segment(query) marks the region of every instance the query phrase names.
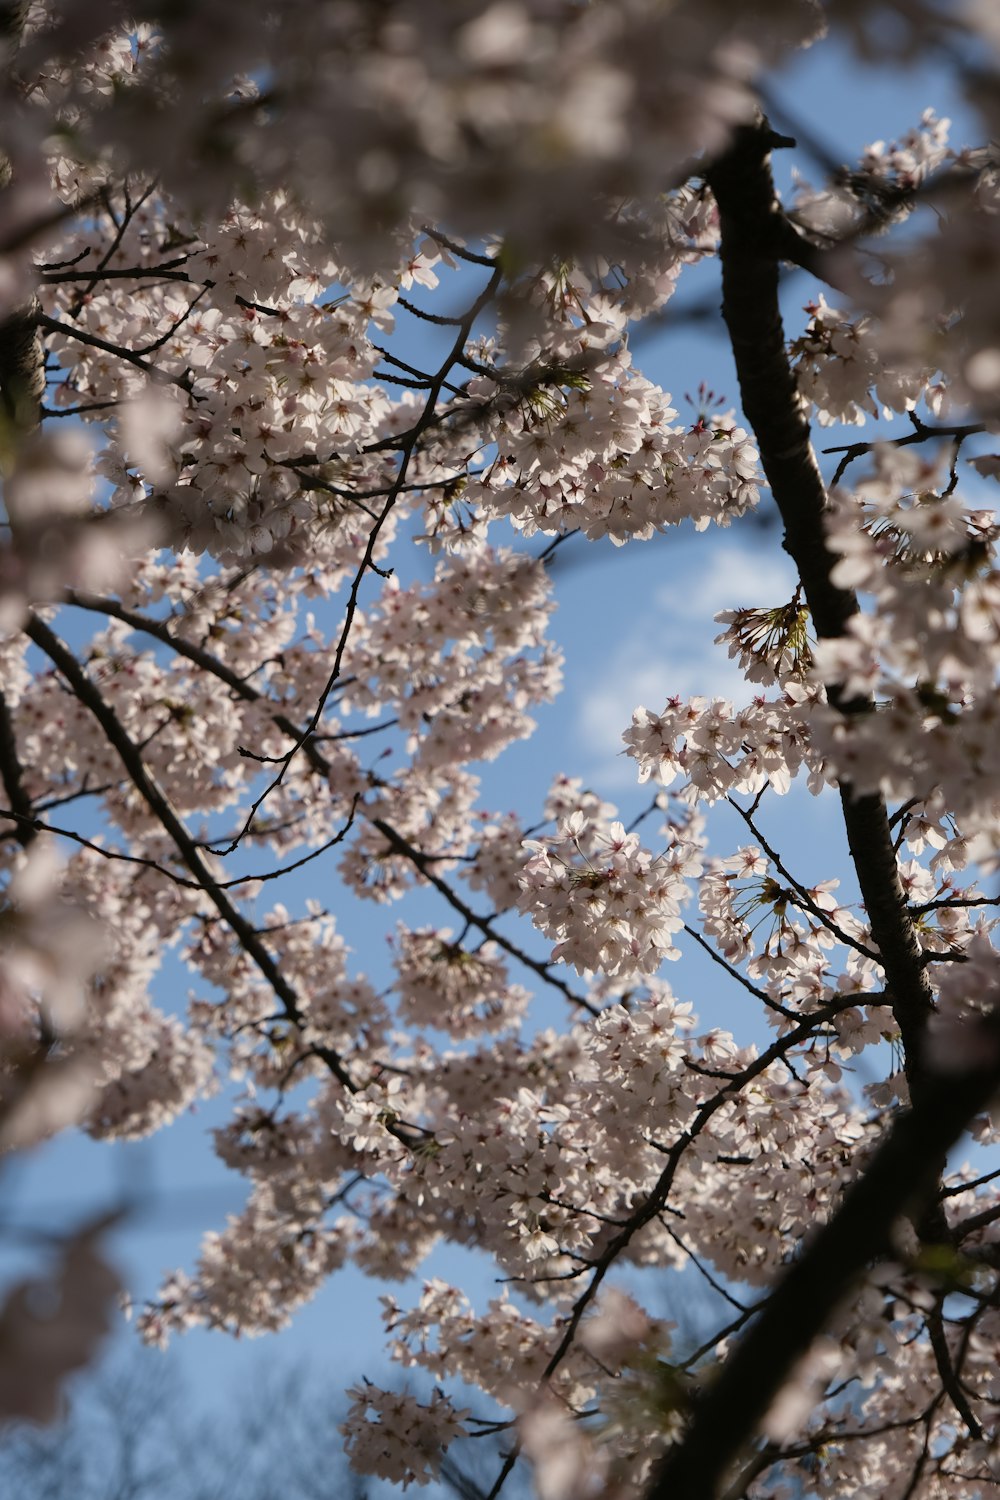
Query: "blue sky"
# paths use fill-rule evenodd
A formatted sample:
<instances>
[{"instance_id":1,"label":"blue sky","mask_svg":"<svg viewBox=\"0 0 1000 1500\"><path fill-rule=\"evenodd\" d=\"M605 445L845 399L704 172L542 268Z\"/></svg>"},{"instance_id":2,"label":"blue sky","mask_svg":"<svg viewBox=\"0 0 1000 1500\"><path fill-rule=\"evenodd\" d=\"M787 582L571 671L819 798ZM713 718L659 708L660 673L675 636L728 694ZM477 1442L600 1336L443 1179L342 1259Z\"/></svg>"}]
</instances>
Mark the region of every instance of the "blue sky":
<instances>
[{"instance_id":1,"label":"blue sky","mask_svg":"<svg viewBox=\"0 0 1000 1500\"><path fill-rule=\"evenodd\" d=\"M484 805L537 810L554 773L577 775L630 816L649 800L620 753L620 736L638 702L658 708L669 692L744 696L723 648L713 646L715 612L727 606L787 601L794 582L776 527L751 520L730 531L696 536L688 529L623 549L572 542L557 571L559 606L553 633L566 652L566 691L540 714L537 735L484 770ZM138 1300L155 1292L162 1273L195 1260L200 1231L220 1224L243 1203L245 1184L214 1161L205 1129L226 1114L217 1101L147 1143L108 1148L69 1135L5 1168L4 1221L37 1228L67 1226L125 1195L147 1194L150 1207L116 1232L113 1252ZM307 1358L331 1376L331 1394L364 1372L377 1379L386 1370L376 1301L383 1287L350 1270L337 1275L279 1338L237 1342L220 1335L195 1334L179 1341L176 1354L194 1391L208 1398L279 1359ZM927 105L955 119L954 141L971 139L974 127L944 78L932 67L886 73L866 68L837 49L823 46L798 58L777 81L774 92L787 106L791 130L800 111L838 159L851 160L871 140L895 136L916 124ZM817 804L797 789L781 803L771 798L765 825L803 879L846 876L835 801ZM676 398L704 382L736 403L735 379L725 343L704 325L659 334L644 347L637 363ZM384 937L395 916L342 895L332 873L326 899L351 940L357 968L384 973ZM692 998L707 1024L733 1025L747 1035L739 998L722 993L708 961L697 956L672 967L668 977L681 998ZM426 1270L462 1284L479 1303L494 1293L489 1268L465 1251L436 1253ZM36 1262L38 1243L7 1233L0 1240L0 1268L11 1274ZM161 1003L168 1009L183 1004L187 981L169 958L163 969ZM734 814L719 812L716 852L728 852L747 839ZM697 298L716 284L717 267L711 263L681 282L680 298ZM319 867L315 866L284 899L315 895ZM790 290L789 309L802 305L815 287L801 275ZM819 180L819 168L797 156L805 172ZM791 153L777 164L786 175Z\"/></svg>"}]
</instances>

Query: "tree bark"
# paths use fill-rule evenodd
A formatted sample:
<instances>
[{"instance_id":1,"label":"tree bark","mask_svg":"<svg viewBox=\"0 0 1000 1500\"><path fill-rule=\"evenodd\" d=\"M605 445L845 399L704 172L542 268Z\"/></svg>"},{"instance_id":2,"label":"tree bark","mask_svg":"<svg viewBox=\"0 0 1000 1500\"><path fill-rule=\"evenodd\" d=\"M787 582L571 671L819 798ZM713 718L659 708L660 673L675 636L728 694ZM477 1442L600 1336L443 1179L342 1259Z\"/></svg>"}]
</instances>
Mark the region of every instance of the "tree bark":
<instances>
[{"instance_id":1,"label":"tree bark","mask_svg":"<svg viewBox=\"0 0 1000 1500\"><path fill-rule=\"evenodd\" d=\"M947 1241L948 1231L935 1191L946 1156L972 1118L987 1105L1000 1083L1000 1023L993 1023L976 1070L950 1079L936 1073L927 1054L927 1023L934 1006L916 931L900 881L885 802L880 795L856 796L850 785L841 783L840 796L849 846L902 1043L912 1108L901 1114L836 1211L775 1288L760 1314L693 1408L686 1435L670 1448L649 1489L647 1500L714 1500L731 1467L752 1437L796 1365L870 1264L891 1253L893 1225L906 1214L931 1241ZM763 119L738 131L728 151L705 172L720 212L724 317L735 357L743 410L757 437L762 464L784 527L783 546L796 563L817 638L840 637L859 606L855 595L832 582L835 561L825 539L826 491L786 348L778 294L785 224L771 172L770 151L780 141ZM874 711L870 700L846 697L832 688L828 698L846 717Z\"/></svg>"},{"instance_id":2,"label":"tree bark","mask_svg":"<svg viewBox=\"0 0 1000 1500\"><path fill-rule=\"evenodd\" d=\"M784 220L770 166L770 150L776 139L764 120L738 131L729 150L706 173L720 212L724 315L735 358L744 413L756 434L763 467L784 527L783 546L796 563L817 638L842 636L859 605L854 593L836 586L831 576L836 560L825 539L826 490L812 446L810 429L786 350L778 293ZM919 944L899 878L885 801L880 795L857 796L845 782L839 789L847 838L873 936L878 947L895 1018L900 1030L911 1097L916 1104L926 1084L925 1031L933 1003ZM866 699L847 699L833 688L829 700L847 716L871 712L874 705Z\"/></svg>"}]
</instances>

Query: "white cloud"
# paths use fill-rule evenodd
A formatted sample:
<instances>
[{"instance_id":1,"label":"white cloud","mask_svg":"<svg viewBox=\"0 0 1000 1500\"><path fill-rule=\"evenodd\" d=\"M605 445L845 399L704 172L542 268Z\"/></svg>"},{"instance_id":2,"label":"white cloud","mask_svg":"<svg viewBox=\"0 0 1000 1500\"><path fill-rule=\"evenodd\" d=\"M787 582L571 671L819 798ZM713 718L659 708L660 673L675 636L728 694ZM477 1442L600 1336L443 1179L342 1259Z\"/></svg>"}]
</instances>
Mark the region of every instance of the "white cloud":
<instances>
[{"instance_id":1,"label":"white cloud","mask_svg":"<svg viewBox=\"0 0 1000 1500\"><path fill-rule=\"evenodd\" d=\"M709 552L700 568L690 568L691 552L682 561L689 565L658 590L648 611L638 617L630 632L605 659L594 662L590 690L577 701L575 717L578 740L587 747L592 761L587 771L603 786L635 784L635 765L622 756L621 737L638 705L659 709L670 695L720 697L743 703L753 696L737 666L713 640L720 630L713 616L726 608L779 604L790 599L797 579L791 562L780 554L767 554L729 542Z\"/></svg>"},{"instance_id":2,"label":"white cloud","mask_svg":"<svg viewBox=\"0 0 1000 1500\"><path fill-rule=\"evenodd\" d=\"M792 561L780 553L761 553L729 543L709 554L704 566L698 571L692 570L676 585L665 585L656 597L657 608L671 614L697 616L714 625L714 615L724 609L778 604L791 597L797 579Z\"/></svg>"}]
</instances>

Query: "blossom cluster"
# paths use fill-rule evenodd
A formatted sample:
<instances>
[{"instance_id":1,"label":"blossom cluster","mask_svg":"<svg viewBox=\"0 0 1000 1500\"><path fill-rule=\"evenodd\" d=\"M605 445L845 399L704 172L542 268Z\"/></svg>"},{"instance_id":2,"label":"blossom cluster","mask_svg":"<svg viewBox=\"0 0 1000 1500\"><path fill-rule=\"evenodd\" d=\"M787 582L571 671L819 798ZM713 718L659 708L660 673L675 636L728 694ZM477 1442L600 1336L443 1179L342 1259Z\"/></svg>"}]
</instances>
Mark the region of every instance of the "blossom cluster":
<instances>
[{"instance_id":1,"label":"blossom cluster","mask_svg":"<svg viewBox=\"0 0 1000 1500\"><path fill-rule=\"evenodd\" d=\"M683 927L679 906L687 892L685 875L697 871L697 851L679 845L658 860L642 848L637 834L628 834L619 822L604 828L589 822L579 810L560 824L552 840L526 840L526 848L534 850L521 875L520 909L531 914L538 929L556 941L551 962L565 961L582 973L602 973L613 979L655 972L664 960L680 957L671 935Z\"/></svg>"},{"instance_id":2,"label":"blossom cluster","mask_svg":"<svg viewBox=\"0 0 1000 1500\"><path fill-rule=\"evenodd\" d=\"M401 931L398 936L397 980L405 1019L412 1024L434 1027L457 1037L501 1030L514 1025L530 1000L529 992L509 979L506 965L498 958L496 945L487 943L472 953L453 940L452 932L428 929L411 932Z\"/></svg>"},{"instance_id":3,"label":"blossom cluster","mask_svg":"<svg viewBox=\"0 0 1000 1500\"><path fill-rule=\"evenodd\" d=\"M653 778L663 787L671 786L678 776L685 777L685 795L712 802L733 792L755 795L769 785L779 795L787 791L794 776L805 765L814 789L822 784L822 767L811 747L810 727L816 691L791 680L778 700L758 699L737 714L728 700L670 699L659 714L640 706L633 714L632 726L623 735L628 754L636 760L640 782Z\"/></svg>"}]
</instances>

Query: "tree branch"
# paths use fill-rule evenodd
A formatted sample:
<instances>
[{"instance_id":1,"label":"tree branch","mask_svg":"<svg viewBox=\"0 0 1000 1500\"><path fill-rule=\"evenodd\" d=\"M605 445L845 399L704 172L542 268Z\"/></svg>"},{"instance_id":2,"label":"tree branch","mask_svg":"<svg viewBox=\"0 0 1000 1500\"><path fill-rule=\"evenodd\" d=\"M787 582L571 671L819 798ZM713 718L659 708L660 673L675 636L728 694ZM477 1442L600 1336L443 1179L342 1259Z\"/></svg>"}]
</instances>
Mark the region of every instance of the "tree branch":
<instances>
[{"instance_id":1,"label":"tree branch","mask_svg":"<svg viewBox=\"0 0 1000 1500\"><path fill-rule=\"evenodd\" d=\"M304 1025L299 998L252 925L232 903L206 865L192 837L145 766L140 753L115 714L67 646L37 616L30 616L25 629L30 639L49 657L80 702L90 711L117 752L132 783L173 842L178 854L281 1002L289 1019L298 1026ZM315 1051L343 1086L353 1092L357 1087L341 1057L332 1049L327 1047Z\"/></svg>"},{"instance_id":2,"label":"tree branch","mask_svg":"<svg viewBox=\"0 0 1000 1500\"><path fill-rule=\"evenodd\" d=\"M784 526L784 547L796 564L818 638L842 636L859 606L855 595L831 581L835 559L825 539L826 492L811 442L810 429L787 355L778 294L779 279L774 223L780 212L770 165L771 133L764 120L738 130L729 149L705 174L721 212L723 311L735 357L744 411L757 437L763 466ZM919 943L900 882L885 803L880 794L856 795L849 784L841 783L840 796L849 846L904 1048L906 1076L915 1103L925 1084L925 1030L933 1004ZM831 687L828 699L846 716L872 711L867 699L849 699Z\"/></svg>"},{"instance_id":3,"label":"tree branch","mask_svg":"<svg viewBox=\"0 0 1000 1500\"><path fill-rule=\"evenodd\" d=\"M158 620L129 609L113 598L68 590L67 601L78 608L116 618L132 628L166 644L177 653L227 685L235 694L246 702L267 704L267 697L209 651L170 630L170 620ZM307 759L317 773L326 778L330 776L332 767L311 736L303 738L301 729L284 714L279 711L270 713L272 720L279 729L302 748Z\"/></svg>"},{"instance_id":4,"label":"tree branch","mask_svg":"<svg viewBox=\"0 0 1000 1500\"><path fill-rule=\"evenodd\" d=\"M23 771L18 752L14 727L8 704L0 688L0 775L12 815L16 818L15 838L26 849L37 835L38 830L34 823L34 811L32 802L25 790L23 782Z\"/></svg>"},{"instance_id":5,"label":"tree branch","mask_svg":"<svg viewBox=\"0 0 1000 1500\"><path fill-rule=\"evenodd\" d=\"M714 1500L729 1468L759 1426L799 1358L805 1354L843 1297L847 1295L869 1265L892 1253L892 1228L903 1215L918 1221L930 1206L937 1190L937 1164L958 1141L970 1120L990 1103L1000 1082L1000 1021L995 1016L983 1025L982 1046L976 1067L958 1074L927 1077L920 1106L901 1114L863 1172L847 1192L842 1205L771 1294L756 1322L728 1357L714 1381L696 1402L687 1434L668 1451L647 1494L647 1500Z\"/></svg>"},{"instance_id":6,"label":"tree branch","mask_svg":"<svg viewBox=\"0 0 1000 1500\"><path fill-rule=\"evenodd\" d=\"M370 818L371 823L387 841L395 852L410 861L425 880L436 888L469 925L474 926L511 956L538 975L544 982L555 987L573 1004L596 1016L601 1010L585 998L574 993L565 982L551 972L552 966L530 957L503 935L489 918L478 915L446 881L431 868L431 858L420 851L381 818Z\"/></svg>"}]
</instances>

